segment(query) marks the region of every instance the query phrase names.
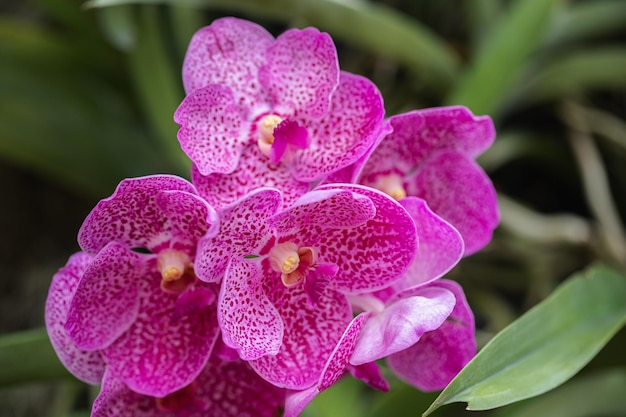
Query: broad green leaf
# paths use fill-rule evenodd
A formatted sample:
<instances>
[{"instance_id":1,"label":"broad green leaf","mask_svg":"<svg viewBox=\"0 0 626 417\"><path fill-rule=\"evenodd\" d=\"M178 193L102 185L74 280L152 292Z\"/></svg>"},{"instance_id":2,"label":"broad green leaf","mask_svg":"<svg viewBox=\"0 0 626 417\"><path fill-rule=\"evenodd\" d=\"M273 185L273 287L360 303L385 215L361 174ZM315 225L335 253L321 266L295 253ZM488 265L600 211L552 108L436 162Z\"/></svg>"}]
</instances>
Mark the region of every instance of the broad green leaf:
<instances>
[{"instance_id":1,"label":"broad green leaf","mask_svg":"<svg viewBox=\"0 0 626 417\"><path fill-rule=\"evenodd\" d=\"M561 384L572 376L591 360L595 355L626 322L626 276L601 264L571 278L554 291L548 298L529 311L493 338L444 390L423 415L428 415L440 406L454 402L468 402L468 410L483 410L498 407L541 394Z\"/></svg>"},{"instance_id":2,"label":"broad green leaf","mask_svg":"<svg viewBox=\"0 0 626 417\"><path fill-rule=\"evenodd\" d=\"M166 4L202 7L213 7L228 11L241 12L258 16L315 26L331 33L333 37L347 41L366 49L394 58L406 65L422 78L433 89L443 91L447 89L454 80L459 61L458 57L446 43L430 30L419 22L384 5L360 0L343 1L335 0L153 0L93 0L86 3L87 7L99 7L133 3L150 4Z\"/></svg>"},{"instance_id":3,"label":"broad green leaf","mask_svg":"<svg viewBox=\"0 0 626 417\"><path fill-rule=\"evenodd\" d=\"M550 29L547 39L547 43L552 45L564 42L570 42L599 37L616 32L623 32L626 28L625 22L626 10L626 2L622 1L608 0L599 1L575 3L560 14Z\"/></svg>"},{"instance_id":4,"label":"broad green leaf","mask_svg":"<svg viewBox=\"0 0 626 417\"><path fill-rule=\"evenodd\" d=\"M2 335L0 341L0 387L29 382L63 379L74 379L59 361L51 345L45 329L37 329L22 332Z\"/></svg>"},{"instance_id":5,"label":"broad green leaf","mask_svg":"<svg viewBox=\"0 0 626 417\"><path fill-rule=\"evenodd\" d=\"M136 45L137 30L132 6L118 6L116 7L104 8L98 11L96 15L104 34L107 38L114 46L123 51L129 51Z\"/></svg>"},{"instance_id":6,"label":"broad green leaf","mask_svg":"<svg viewBox=\"0 0 626 417\"><path fill-rule=\"evenodd\" d=\"M514 86L521 73L522 65L536 49L543 37L544 32L549 25L555 6L559 0L516 0L512 5L507 15L500 18L497 25L490 33L489 40L478 54L470 68L462 77L456 87L446 99L447 104L458 104L467 106L476 114L491 114L495 116L500 104Z\"/></svg>"}]
</instances>

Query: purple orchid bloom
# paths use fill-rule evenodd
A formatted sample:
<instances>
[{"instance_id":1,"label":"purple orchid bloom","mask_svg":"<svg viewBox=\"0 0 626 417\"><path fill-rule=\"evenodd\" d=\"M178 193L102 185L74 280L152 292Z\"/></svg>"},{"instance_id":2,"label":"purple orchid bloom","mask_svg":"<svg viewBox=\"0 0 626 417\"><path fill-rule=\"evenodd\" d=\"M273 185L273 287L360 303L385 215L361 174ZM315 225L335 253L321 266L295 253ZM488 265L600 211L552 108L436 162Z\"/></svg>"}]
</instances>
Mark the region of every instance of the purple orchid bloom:
<instances>
[{"instance_id":1,"label":"purple orchid bloom","mask_svg":"<svg viewBox=\"0 0 626 417\"><path fill-rule=\"evenodd\" d=\"M284 406L285 398L285 391L266 382L257 375L246 362L240 360L230 361L223 361L213 356L196 379L186 386L164 397L157 398L136 393L128 388L119 378L107 371L104 378L101 391L93 404L92 417L201 417L209 415L215 417L273 417L280 414Z\"/></svg>"},{"instance_id":2,"label":"purple orchid bloom","mask_svg":"<svg viewBox=\"0 0 626 417\"><path fill-rule=\"evenodd\" d=\"M474 159L493 143L495 132L491 119L487 116L475 116L465 107L455 106L418 110L390 117L388 120L393 129L374 150L361 171L359 183L381 189L398 200L408 195L422 197L435 212L451 223L462 234L465 245L465 255L474 254L491 240L492 234L499 221L495 190L490 180Z\"/></svg>"},{"instance_id":3,"label":"purple orchid bloom","mask_svg":"<svg viewBox=\"0 0 626 417\"><path fill-rule=\"evenodd\" d=\"M277 386L296 391L308 389L319 381L328 358L352 319L352 311L346 295L375 291L389 286L401 277L413 260L417 247L417 237L413 220L403 207L383 193L363 186L333 183L308 193L287 209L280 210L282 203L280 190L266 188L260 189L219 210L220 221L219 232L200 240L195 269L200 279L210 283L222 283L218 303L218 319L225 344L236 350L241 358L248 361L260 376Z\"/></svg>"},{"instance_id":4,"label":"purple orchid bloom","mask_svg":"<svg viewBox=\"0 0 626 417\"><path fill-rule=\"evenodd\" d=\"M181 146L194 163L193 180L203 197L216 208L226 205L258 187L274 187L282 190L285 204L292 202L309 190L309 183L316 181L357 161L384 132L382 125L384 110L382 98L376 86L364 77L339 71L335 47L329 35L314 28L290 29L276 38L254 23L234 18L221 18L197 32L190 43L183 66L183 80L187 94L173 118L181 126L178 135Z\"/></svg>"},{"instance_id":5,"label":"purple orchid bloom","mask_svg":"<svg viewBox=\"0 0 626 417\"><path fill-rule=\"evenodd\" d=\"M216 314L217 287L197 280L193 266L197 241L206 234L211 234L217 221L215 211L197 195L194 186L181 178L165 175L122 180L112 196L99 202L82 224L78 240L83 251L93 257L77 283L65 323L67 334L79 349L100 353L107 364L107 372L112 378L121 379L132 391L149 396L163 397L190 384L204 368L219 333Z\"/></svg>"}]
</instances>

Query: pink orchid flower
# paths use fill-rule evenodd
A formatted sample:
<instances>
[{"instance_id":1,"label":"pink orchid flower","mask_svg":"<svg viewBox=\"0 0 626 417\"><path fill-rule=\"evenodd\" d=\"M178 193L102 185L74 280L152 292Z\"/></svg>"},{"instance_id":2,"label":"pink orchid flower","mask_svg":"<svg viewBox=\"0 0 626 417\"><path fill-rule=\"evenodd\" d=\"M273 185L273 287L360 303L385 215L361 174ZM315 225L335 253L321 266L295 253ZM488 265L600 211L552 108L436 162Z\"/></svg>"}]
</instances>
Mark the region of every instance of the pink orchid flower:
<instances>
[{"instance_id":1,"label":"pink orchid flower","mask_svg":"<svg viewBox=\"0 0 626 417\"><path fill-rule=\"evenodd\" d=\"M165 175L122 180L112 196L99 202L83 223L78 238L81 249L93 259L85 267L75 289L63 328L78 349L100 353L107 364L107 374L121 380L135 392L150 396L163 397L188 385L203 369L219 334L215 303L218 287L197 280L193 266L197 242L202 236L215 230L216 212L197 195L194 186L181 178Z\"/></svg>"},{"instance_id":2,"label":"pink orchid flower","mask_svg":"<svg viewBox=\"0 0 626 417\"><path fill-rule=\"evenodd\" d=\"M374 291L387 287L401 277L413 260L417 247L417 237L413 220L402 206L381 192L357 185L335 184L322 187L305 195L289 208L281 210L281 191L267 188L260 189L219 210L220 222L218 233L200 240L195 269L200 279L210 283L222 283L218 303L218 319L225 344L236 350L241 358L248 361L260 376L277 386L297 391L312 387L321 376L324 366L352 318L352 311L346 295Z\"/></svg>"},{"instance_id":3,"label":"pink orchid flower","mask_svg":"<svg viewBox=\"0 0 626 417\"><path fill-rule=\"evenodd\" d=\"M465 246L465 256L475 253L489 242L499 219L495 190L490 180L474 159L493 143L495 132L491 119L487 116L474 116L466 107L455 106L418 110L390 117L388 120L394 131L386 136L373 151L367 161L360 159L356 171L363 165L358 182L379 189L398 199L409 195L423 198L435 212L451 223L462 235Z\"/></svg>"},{"instance_id":4,"label":"pink orchid flower","mask_svg":"<svg viewBox=\"0 0 626 417\"><path fill-rule=\"evenodd\" d=\"M216 208L229 204L253 189L266 186L282 189L285 204L292 202L309 190L309 183L320 179L357 161L384 132L382 125L384 111L382 97L373 83L363 77L339 71L335 47L329 35L314 28L290 29L276 38L254 23L234 18L221 18L197 32L190 43L183 66L183 80L187 94L173 118L181 126L178 135L181 146L194 163L192 177L202 196Z\"/></svg>"}]
</instances>

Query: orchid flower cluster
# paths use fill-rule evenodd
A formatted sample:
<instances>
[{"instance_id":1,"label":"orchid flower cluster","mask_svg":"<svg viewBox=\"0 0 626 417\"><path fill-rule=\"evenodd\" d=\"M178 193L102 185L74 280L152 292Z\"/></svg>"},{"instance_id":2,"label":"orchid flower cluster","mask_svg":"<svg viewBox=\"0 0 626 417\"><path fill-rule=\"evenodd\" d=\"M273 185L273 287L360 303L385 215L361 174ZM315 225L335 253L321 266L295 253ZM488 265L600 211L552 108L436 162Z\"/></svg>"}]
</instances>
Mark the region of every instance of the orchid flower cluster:
<instances>
[{"instance_id":1,"label":"orchid flower cluster","mask_svg":"<svg viewBox=\"0 0 626 417\"><path fill-rule=\"evenodd\" d=\"M46 322L51 341L61 361L79 380L103 386L93 406L92 416L296 416L318 394L347 373L380 391L389 389L378 361L385 358L390 369L407 383L425 391L442 389L475 354L474 318L459 284L441 278L462 258L486 246L499 219L493 185L474 159L494 141L494 127L489 117L475 117L463 106L418 110L385 118L382 98L376 86L366 78L339 70L336 49L330 36L313 28L288 30L276 38L254 22L225 17L198 31L191 41L182 69L186 97L175 113L181 147L193 162L191 181L167 174L122 180L111 197L101 200L84 221L77 238L81 248L53 278L46 306Z\"/></svg>"}]
</instances>

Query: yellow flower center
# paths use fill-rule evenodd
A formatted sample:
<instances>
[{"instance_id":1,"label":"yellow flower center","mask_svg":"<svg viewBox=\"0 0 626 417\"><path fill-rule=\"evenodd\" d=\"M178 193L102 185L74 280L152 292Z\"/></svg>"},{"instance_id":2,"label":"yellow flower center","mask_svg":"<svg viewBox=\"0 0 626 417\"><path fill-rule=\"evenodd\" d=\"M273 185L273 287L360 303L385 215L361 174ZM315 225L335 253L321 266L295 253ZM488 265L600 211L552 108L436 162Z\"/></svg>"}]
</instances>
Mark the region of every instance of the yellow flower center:
<instances>
[{"instance_id":1,"label":"yellow flower center","mask_svg":"<svg viewBox=\"0 0 626 417\"><path fill-rule=\"evenodd\" d=\"M286 287L291 287L296 285L303 281L306 276L309 267L313 266L317 261L317 251L311 247L298 247L295 243L289 242L284 242L273 247L269 254L270 267L275 271L281 273L281 280Z\"/></svg>"},{"instance_id":2,"label":"yellow flower center","mask_svg":"<svg viewBox=\"0 0 626 417\"><path fill-rule=\"evenodd\" d=\"M274 130L283 120L281 117L275 114L268 114L262 118L258 123L258 139L257 141L259 148L264 155L268 156L270 152L271 147L274 141Z\"/></svg>"},{"instance_id":3,"label":"yellow flower center","mask_svg":"<svg viewBox=\"0 0 626 417\"><path fill-rule=\"evenodd\" d=\"M382 191L390 196L396 200L398 200L407 197L406 191L404 188L402 179L398 174L393 173L379 177L374 185L374 187Z\"/></svg>"},{"instance_id":4,"label":"yellow flower center","mask_svg":"<svg viewBox=\"0 0 626 417\"><path fill-rule=\"evenodd\" d=\"M158 254L157 267L161 275L161 287L163 291L177 294L182 293L189 285L195 283L196 277L190 257L185 253L181 251L173 249L165 249Z\"/></svg>"}]
</instances>

